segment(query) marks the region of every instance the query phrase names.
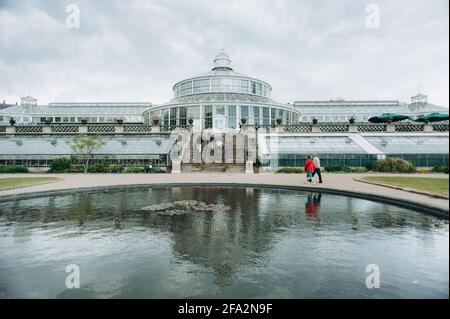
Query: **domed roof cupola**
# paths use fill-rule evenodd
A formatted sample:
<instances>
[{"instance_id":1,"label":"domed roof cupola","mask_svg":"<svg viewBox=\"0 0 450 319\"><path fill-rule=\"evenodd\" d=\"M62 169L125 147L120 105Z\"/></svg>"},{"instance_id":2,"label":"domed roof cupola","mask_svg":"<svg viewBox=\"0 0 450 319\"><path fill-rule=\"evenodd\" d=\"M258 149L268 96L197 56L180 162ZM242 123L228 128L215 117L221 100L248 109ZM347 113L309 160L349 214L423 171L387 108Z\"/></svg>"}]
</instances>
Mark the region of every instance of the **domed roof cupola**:
<instances>
[{"instance_id":1,"label":"domed roof cupola","mask_svg":"<svg viewBox=\"0 0 450 319\"><path fill-rule=\"evenodd\" d=\"M225 70L223 71L229 70L233 70L231 67L231 60L228 54L224 52L223 48L220 53L214 58L214 66L212 69L213 71L218 70Z\"/></svg>"}]
</instances>

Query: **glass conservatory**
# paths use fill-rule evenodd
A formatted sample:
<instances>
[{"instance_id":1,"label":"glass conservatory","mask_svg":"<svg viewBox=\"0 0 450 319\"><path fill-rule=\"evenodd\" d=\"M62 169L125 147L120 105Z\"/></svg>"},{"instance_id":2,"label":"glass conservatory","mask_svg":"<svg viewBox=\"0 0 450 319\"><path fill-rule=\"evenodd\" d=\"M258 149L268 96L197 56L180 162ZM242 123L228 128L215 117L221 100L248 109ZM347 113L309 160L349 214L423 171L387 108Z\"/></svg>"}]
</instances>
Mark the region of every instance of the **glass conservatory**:
<instances>
[{"instance_id":1,"label":"glass conservatory","mask_svg":"<svg viewBox=\"0 0 450 319\"><path fill-rule=\"evenodd\" d=\"M306 134L284 135L280 136L267 134L261 134L258 140L259 151L260 157L264 166L274 165L270 161L276 159L278 167L303 167L306 155L319 155L323 167L356 167L369 166L378 159L386 157L393 157L406 159L418 167L448 166L449 162L448 145L448 134L438 133L416 134L412 135L398 133L394 135L387 133L368 133L366 134L324 134L320 135Z\"/></svg>"},{"instance_id":2,"label":"glass conservatory","mask_svg":"<svg viewBox=\"0 0 450 319\"><path fill-rule=\"evenodd\" d=\"M205 129L213 129L222 130L238 128L240 123L245 123L249 125L274 125L279 118L285 124L294 124L300 121L300 113L291 106L278 103L270 99L271 86L265 82L236 72L232 69L230 57L223 51L214 58L214 66L210 72L178 82L173 86L174 99L165 104L152 107L144 113L144 122L150 124L158 120L162 126L171 127L187 125L189 118L193 120L194 129L200 130Z\"/></svg>"}]
</instances>

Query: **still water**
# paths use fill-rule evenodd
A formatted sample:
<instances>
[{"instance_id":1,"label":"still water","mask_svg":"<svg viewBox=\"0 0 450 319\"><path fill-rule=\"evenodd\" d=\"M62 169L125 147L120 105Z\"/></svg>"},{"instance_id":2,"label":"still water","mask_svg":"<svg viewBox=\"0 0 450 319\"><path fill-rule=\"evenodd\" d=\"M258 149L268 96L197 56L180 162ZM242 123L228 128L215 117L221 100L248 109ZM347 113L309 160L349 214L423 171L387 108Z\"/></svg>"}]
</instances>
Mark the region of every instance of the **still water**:
<instances>
[{"instance_id":1,"label":"still water","mask_svg":"<svg viewBox=\"0 0 450 319\"><path fill-rule=\"evenodd\" d=\"M0 203L0 298L449 298L449 226L447 221L395 206L342 196L286 190L204 187L140 188L86 192L13 201ZM66 284L66 266L76 264L80 271L80 288L67 289ZM380 287L368 289L366 285L366 265L376 264L380 271Z\"/></svg>"}]
</instances>

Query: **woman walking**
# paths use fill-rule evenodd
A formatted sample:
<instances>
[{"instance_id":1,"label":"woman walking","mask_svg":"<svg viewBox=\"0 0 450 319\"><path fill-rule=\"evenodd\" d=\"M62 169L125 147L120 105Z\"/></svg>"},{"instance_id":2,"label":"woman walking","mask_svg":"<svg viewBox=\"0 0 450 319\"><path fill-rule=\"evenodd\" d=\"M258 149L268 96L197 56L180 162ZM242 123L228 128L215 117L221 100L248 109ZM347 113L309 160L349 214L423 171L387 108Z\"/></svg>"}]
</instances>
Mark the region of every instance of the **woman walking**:
<instances>
[{"instance_id":1,"label":"woman walking","mask_svg":"<svg viewBox=\"0 0 450 319\"><path fill-rule=\"evenodd\" d=\"M308 155L305 161L304 167L307 175L306 177L307 179L304 183L306 184L307 182L315 184L315 183L313 180L313 174L315 170L314 162L311 156Z\"/></svg>"}]
</instances>

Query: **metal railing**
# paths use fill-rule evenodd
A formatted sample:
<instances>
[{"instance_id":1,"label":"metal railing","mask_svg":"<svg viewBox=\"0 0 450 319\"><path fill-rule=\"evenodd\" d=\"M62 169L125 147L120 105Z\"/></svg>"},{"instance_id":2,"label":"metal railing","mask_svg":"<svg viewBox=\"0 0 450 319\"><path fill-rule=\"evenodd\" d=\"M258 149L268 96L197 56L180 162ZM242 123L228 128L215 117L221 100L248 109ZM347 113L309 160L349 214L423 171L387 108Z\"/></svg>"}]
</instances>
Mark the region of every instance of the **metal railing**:
<instances>
[{"instance_id":1,"label":"metal railing","mask_svg":"<svg viewBox=\"0 0 450 319\"><path fill-rule=\"evenodd\" d=\"M108 135L113 134L168 134L172 131L178 129L190 129L191 125L151 125L135 123L121 124L91 124L36 124L9 126L0 126L0 135L9 134L36 135L45 134L76 134L80 133L89 134L104 134ZM301 124L289 125L276 124L278 125L243 125L247 131L254 131L258 130L261 133L275 131L279 133L313 133L374 132L449 132L449 123L429 124L405 123L377 124L371 123L320 123L316 124L308 123Z\"/></svg>"}]
</instances>

